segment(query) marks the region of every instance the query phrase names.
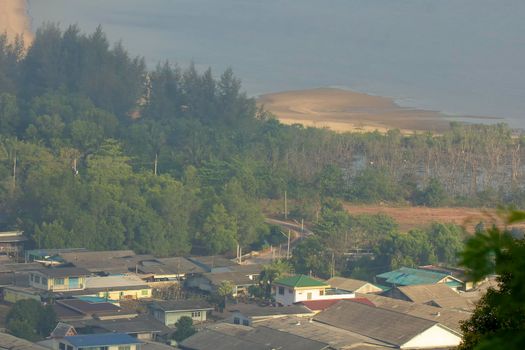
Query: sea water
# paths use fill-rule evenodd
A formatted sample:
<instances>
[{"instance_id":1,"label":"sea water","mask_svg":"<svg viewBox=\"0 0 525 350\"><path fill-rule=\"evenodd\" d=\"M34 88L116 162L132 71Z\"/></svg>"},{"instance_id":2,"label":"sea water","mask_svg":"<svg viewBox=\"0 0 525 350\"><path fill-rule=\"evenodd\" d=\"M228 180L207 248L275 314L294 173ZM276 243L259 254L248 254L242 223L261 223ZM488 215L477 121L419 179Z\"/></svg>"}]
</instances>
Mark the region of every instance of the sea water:
<instances>
[{"instance_id":1,"label":"sea water","mask_svg":"<svg viewBox=\"0 0 525 350\"><path fill-rule=\"evenodd\" d=\"M520 0L203 0L30 0L30 13L35 28L46 22L58 22L63 26L76 22L83 30L92 31L101 23L111 41L121 40L132 54L144 56L151 67L165 60L185 65L192 61L199 67L211 67L216 74L230 66L243 81L243 86L250 95L288 90L333 86L394 98L402 105L442 111L455 114L504 117L512 126L525 128L525 1Z\"/></svg>"}]
</instances>

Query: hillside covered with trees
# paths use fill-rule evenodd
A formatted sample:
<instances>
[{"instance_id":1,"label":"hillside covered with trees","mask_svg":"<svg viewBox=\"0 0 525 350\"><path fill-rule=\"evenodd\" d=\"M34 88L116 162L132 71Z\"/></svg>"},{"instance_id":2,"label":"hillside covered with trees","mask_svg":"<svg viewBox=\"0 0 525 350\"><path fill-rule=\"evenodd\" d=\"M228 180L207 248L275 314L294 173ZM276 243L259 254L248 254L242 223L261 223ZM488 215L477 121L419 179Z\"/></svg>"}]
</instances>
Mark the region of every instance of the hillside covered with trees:
<instances>
[{"instance_id":1,"label":"hillside covered with trees","mask_svg":"<svg viewBox=\"0 0 525 350\"><path fill-rule=\"evenodd\" d=\"M262 199L281 199L284 192L298 204L291 208L291 215L313 221L319 219L320 244L336 249L350 227L360 227L353 231L352 243L362 240L360 246L388 250L379 266L395 266L439 261L452 262L454 254L443 250L443 242L428 240L425 232L414 231L402 236L387 218L357 218L342 214L332 199L366 203L387 202L433 206L448 205L486 206L501 203L523 206L525 202L523 162L525 137L513 135L506 125L454 125L443 135L417 134L406 136L395 130L386 133L335 133L328 130L282 125L243 92L239 79L228 69L217 77L211 70L199 71L193 66L183 68L164 62L149 72L142 58L130 56L121 44L111 45L100 28L88 36L72 26L63 31L54 25L47 25L37 31L34 43L25 54L21 43L9 44L5 35L0 37L0 210L4 227L24 229L36 247L84 247L92 249L128 249L164 256L194 252L214 254L234 251L236 244L246 247L271 241L281 234L266 226L260 204ZM429 232L440 232L455 245L462 233L448 235L456 227L431 227ZM399 245L399 252L420 245L425 255L396 254L390 250L393 243ZM305 244L317 244L306 240L298 249L311 249ZM380 230L365 220L374 220ZM306 262L297 262L306 269Z\"/></svg>"}]
</instances>

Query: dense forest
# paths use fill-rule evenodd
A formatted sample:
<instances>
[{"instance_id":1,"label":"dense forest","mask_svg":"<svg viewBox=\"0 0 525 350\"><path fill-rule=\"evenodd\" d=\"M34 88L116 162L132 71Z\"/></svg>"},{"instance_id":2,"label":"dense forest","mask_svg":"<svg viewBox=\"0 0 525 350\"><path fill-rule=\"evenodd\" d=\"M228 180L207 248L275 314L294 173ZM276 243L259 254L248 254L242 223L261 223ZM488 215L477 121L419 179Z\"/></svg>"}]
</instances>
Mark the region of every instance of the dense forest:
<instances>
[{"instance_id":1,"label":"dense forest","mask_svg":"<svg viewBox=\"0 0 525 350\"><path fill-rule=\"evenodd\" d=\"M525 137L512 132L506 125L468 125L453 123L449 131L440 136L427 133L403 135L395 129L387 133L335 133L328 130L283 125L243 92L239 79L228 69L217 77L211 70L199 71L192 65L182 68L170 63L161 63L153 70L148 70L142 58L130 56L121 43L111 45L100 28L88 36L72 25L65 30L50 24L38 29L33 45L25 53L21 42L8 43L5 35L0 35L0 211L3 228L19 228L28 233L35 247L86 247L92 249L132 249L162 256L191 253L222 253L234 251L236 244L246 247L280 239L280 233L266 226L260 204L262 199L281 199L285 191L294 204L289 210L292 216L318 222L319 235L298 245L296 266L306 271L316 270L316 261L299 261L309 249L374 248L381 258L374 262L377 269L439 261L453 263L463 233L456 226L439 225L401 235L391 219L379 216L351 218L337 203L342 200L364 203L380 202L434 206L447 205L492 206L503 204L525 205L524 179ZM343 260L336 270L363 274L360 261ZM324 270L316 273L327 276L331 272Z\"/></svg>"}]
</instances>

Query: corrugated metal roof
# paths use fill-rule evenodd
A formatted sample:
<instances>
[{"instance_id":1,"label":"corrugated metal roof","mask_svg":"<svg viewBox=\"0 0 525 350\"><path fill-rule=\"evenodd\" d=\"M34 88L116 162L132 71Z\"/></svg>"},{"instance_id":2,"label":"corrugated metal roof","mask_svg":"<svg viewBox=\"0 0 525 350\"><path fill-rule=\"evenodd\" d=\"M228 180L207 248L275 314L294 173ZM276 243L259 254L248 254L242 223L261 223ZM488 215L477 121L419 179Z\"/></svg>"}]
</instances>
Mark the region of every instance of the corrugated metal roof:
<instances>
[{"instance_id":1,"label":"corrugated metal roof","mask_svg":"<svg viewBox=\"0 0 525 350\"><path fill-rule=\"evenodd\" d=\"M359 296L367 298L371 301L378 307L392 310L398 312L414 316L423 318L437 322L459 333L461 332L460 326L460 322L469 318L472 313L446 309L442 309L432 306L421 304L411 302L372 294L360 294Z\"/></svg>"},{"instance_id":2,"label":"corrugated metal roof","mask_svg":"<svg viewBox=\"0 0 525 350\"><path fill-rule=\"evenodd\" d=\"M371 285L371 288L376 288L378 292L382 289L374 285L369 282L355 279L339 277L334 277L326 281L331 287L352 291L357 291L361 288L367 285Z\"/></svg>"},{"instance_id":3,"label":"corrugated metal roof","mask_svg":"<svg viewBox=\"0 0 525 350\"><path fill-rule=\"evenodd\" d=\"M198 299L193 300L189 299L187 300L178 300L158 301L151 304L152 309L153 308L162 310L166 312L188 311L195 310L203 310L214 309L207 301Z\"/></svg>"},{"instance_id":4,"label":"corrugated metal roof","mask_svg":"<svg viewBox=\"0 0 525 350\"><path fill-rule=\"evenodd\" d=\"M327 283L310 277L305 275L293 275L295 276L284 277L274 281L274 284L281 285L289 287L297 288L310 287L330 287Z\"/></svg>"},{"instance_id":5,"label":"corrugated metal roof","mask_svg":"<svg viewBox=\"0 0 525 350\"><path fill-rule=\"evenodd\" d=\"M452 277L446 274L427 270L410 268L406 267L402 267L398 269L393 271L383 273L376 276L377 278L385 279L387 283L395 285L400 285L405 286L409 285L432 284L437 283L447 277Z\"/></svg>"},{"instance_id":6,"label":"corrugated metal roof","mask_svg":"<svg viewBox=\"0 0 525 350\"><path fill-rule=\"evenodd\" d=\"M142 342L135 338L126 334L122 333L104 333L100 334L92 334L86 335L68 336L64 338L64 339L71 344L76 347L95 347L119 345L124 345L141 344Z\"/></svg>"},{"instance_id":7,"label":"corrugated metal roof","mask_svg":"<svg viewBox=\"0 0 525 350\"><path fill-rule=\"evenodd\" d=\"M341 301L317 315L313 320L369 337L398 346L401 346L421 333L437 324L437 322L396 312L389 310L353 302L349 301Z\"/></svg>"},{"instance_id":8,"label":"corrugated metal roof","mask_svg":"<svg viewBox=\"0 0 525 350\"><path fill-rule=\"evenodd\" d=\"M0 349L28 350L49 350L46 348L41 346L23 339L18 338L14 336L4 333L0 333Z\"/></svg>"},{"instance_id":9,"label":"corrugated metal roof","mask_svg":"<svg viewBox=\"0 0 525 350\"><path fill-rule=\"evenodd\" d=\"M430 300L443 298L456 297L460 298L459 294L453 290L445 284L439 283L440 284L418 285L406 286L402 286L396 287L399 291L407 297L411 301L417 303L425 303L430 301Z\"/></svg>"}]
</instances>

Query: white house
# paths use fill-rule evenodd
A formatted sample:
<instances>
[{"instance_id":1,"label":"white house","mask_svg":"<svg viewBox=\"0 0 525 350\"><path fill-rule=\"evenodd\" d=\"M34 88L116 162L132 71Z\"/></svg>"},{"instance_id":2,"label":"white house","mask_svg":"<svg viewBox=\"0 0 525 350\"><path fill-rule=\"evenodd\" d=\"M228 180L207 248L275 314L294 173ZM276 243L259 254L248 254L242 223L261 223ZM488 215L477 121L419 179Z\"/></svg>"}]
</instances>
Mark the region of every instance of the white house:
<instances>
[{"instance_id":1,"label":"white house","mask_svg":"<svg viewBox=\"0 0 525 350\"><path fill-rule=\"evenodd\" d=\"M272 288L272 292L277 303L281 305L286 306L299 302L309 300L322 300L345 299L355 298L355 293L341 289L333 288L328 284L322 281L303 275L295 275L292 276L281 278L273 282Z\"/></svg>"}]
</instances>

